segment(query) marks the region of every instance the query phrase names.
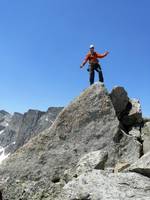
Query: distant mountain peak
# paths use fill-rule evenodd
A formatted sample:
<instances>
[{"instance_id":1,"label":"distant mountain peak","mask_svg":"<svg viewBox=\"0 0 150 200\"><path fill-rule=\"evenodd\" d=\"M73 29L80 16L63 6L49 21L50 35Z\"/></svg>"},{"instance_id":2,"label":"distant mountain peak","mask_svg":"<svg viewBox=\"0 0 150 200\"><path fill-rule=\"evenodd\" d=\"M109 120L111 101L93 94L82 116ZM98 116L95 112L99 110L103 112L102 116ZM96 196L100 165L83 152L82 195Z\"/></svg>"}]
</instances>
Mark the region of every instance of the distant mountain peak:
<instances>
[{"instance_id":1,"label":"distant mountain peak","mask_svg":"<svg viewBox=\"0 0 150 200\"><path fill-rule=\"evenodd\" d=\"M0 115L4 115L2 116L6 115L10 115L10 113L8 113L8 112L4 110L0 110Z\"/></svg>"}]
</instances>

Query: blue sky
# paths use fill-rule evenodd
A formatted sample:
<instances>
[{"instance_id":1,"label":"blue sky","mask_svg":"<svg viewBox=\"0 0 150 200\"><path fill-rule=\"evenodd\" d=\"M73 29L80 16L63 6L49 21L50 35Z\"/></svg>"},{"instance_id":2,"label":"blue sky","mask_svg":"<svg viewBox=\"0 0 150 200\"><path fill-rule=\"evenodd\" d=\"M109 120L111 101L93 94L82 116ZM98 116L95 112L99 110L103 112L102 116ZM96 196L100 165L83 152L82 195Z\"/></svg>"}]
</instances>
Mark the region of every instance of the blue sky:
<instances>
[{"instance_id":1,"label":"blue sky","mask_svg":"<svg viewBox=\"0 0 150 200\"><path fill-rule=\"evenodd\" d=\"M65 106L84 89L89 86L88 77L88 73L85 68L81 70L79 67L87 52L90 44L94 44L97 52L102 53L106 50L110 51L109 55L100 61L101 63L105 80L105 84L109 91L116 85L124 86L130 97L139 99L142 105L142 109L145 116L150 116L150 25L150 14L149 10L150 6L150 0L139 1L135 0L78 0L12 0L0 0L0 70L1 74L0 79L0 90L1 94L0 101L0 109L4 109L10 112L24 112L31 108L35 109L46 110L50 106Z\"/></svg>"}]
</instances>

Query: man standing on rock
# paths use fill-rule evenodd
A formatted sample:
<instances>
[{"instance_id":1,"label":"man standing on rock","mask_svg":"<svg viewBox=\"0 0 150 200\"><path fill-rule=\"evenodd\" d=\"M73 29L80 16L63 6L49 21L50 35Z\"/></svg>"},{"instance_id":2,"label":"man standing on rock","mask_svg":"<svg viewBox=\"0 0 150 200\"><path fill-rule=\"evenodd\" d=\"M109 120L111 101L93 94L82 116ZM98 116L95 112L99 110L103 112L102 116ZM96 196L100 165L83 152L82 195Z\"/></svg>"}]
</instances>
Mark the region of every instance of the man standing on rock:
<instances>
[{"instance_id":1,"label":"man standing on rock","mask_svg":"<svg viewBox=\"0 0 150 200\"><path fill-rule=\"evenodd\" d=\"M96 52L95 53L94 46L95 45L90 45L90 50L88 54L87 54L85 59L81 65L80 64L80 68L84 68L83 67L87 62L88 60L89 62L89 68L88 70L90 74L89 80L90 78L90 84L91 86L94 82L95 71L97 71L99 76L99 81L103 83L104 81L102 70L100 65L99 62L98 58L103 58L108 55L109 52L107 50L104 54L100 54Z\"/></svg>"}]
</instances>

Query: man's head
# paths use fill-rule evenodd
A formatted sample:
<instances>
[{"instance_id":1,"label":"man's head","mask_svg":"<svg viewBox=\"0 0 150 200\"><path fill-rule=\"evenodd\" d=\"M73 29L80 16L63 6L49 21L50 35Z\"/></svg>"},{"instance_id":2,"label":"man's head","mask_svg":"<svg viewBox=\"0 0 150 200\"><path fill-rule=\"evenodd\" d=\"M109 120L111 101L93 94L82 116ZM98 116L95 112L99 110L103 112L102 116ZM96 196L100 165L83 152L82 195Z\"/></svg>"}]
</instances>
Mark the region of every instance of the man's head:
<instances>
[{"instance_id":1,"label":"man's head","mask_svg":"<svg viewBox=\"0 0 150 200\"><path fill-rule=\"evenodd\" d=\"M94 53L94 45L90 45L90 52L93 53Z\"/></svg>"}]
</instances>

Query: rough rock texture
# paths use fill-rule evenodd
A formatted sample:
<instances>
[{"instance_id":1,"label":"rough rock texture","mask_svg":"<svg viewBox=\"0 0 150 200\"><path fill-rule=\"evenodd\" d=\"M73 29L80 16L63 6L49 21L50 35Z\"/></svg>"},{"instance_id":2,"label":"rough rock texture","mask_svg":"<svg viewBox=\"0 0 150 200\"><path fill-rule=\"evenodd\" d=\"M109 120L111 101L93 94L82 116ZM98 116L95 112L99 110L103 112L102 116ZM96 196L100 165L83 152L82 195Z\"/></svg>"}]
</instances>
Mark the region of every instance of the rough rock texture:
<instances>
[{"instance_id":1,"label":"rough rock texture","mask_svg":"<svg viewBox=\"0 0 150 200\"><path fill-rule=\"evenodd\" d=\"M132 163L140 157L140 143L137 142L134 137L129 136L122 131L109 95L105 88L100 84L98 83L93 85L86 90L61 112L51 127L47 129L24 145L23 147L19 149L7 160L0 166L0 174L4 200L8 199L12 199L16 200L21 199L43 199L52 199L58 196L64 183L64 174L65 170L75 167L82 156L92 151L103 150L108 152L108 158L106 163L106 167L112 167L119 161L123 159L127 162Z\"/></svg>"},{"instance_id":2,"label":"rough rock texture","mask_svg":"<svg viewBox=\"0 0 150 200\"><path fill-rule=\"evenodd\" d=\"M149 152L144 155L138 160L137 161L137 162L130 166L129 170L133 172L141 173L142 174L146 176L150 177L150 152Z\"/></svg>"},{"instance_id":3,"label":"rough rock texture","mask_svg":"<svg viewBox=\"0 0 150 200\"><path fill-rule=\"evenodd\" d=\"M42 112L34 110L30 110L23 115L16 114L8 125L8 143L4 137L5 145L13 141L15 152L0 165L0 195L2 194L3 200L72 200L98 200L102 199L119 200L127 199L140 200L148 200L150 195L150 187L149 178L135 173L118 173L134 163L142 156L141 126L146 122L141 121L140 110L138 104L128 99L127 94L122 87L121 91L124 91L120 101L124 103L123 109L121 104L118 112L112 102L112 99L103 85L98 82L84 91L81 95L76 98L65 108L49 108L47 112ZM10 123L12 134L9 135L10 131ZM119 93L115 97L119 99ZM122 122L126 117L125 124ZM120 91L118 88L115 92Z\"/></svg>"},{"instance_id":4,"label":"rough rock texture","mask_svg":"<svg viewBox=\"0 0 150 200\"><path fill-rule=\"evenodd\" d=\"M141 150L142 146L140 142L136 140L136 138L132 136L128 135L124 132L121 129L120 134L119 136L118 134L119 142L115 144L115 149L116 147L119 156L118 156L117 160L118 162L116 163L120 162L124 162L130 164L131 164L137 160L141 155ZM116 155L117 155L116 151L115 154Z\"/></svg>"},{"instance_id":5,"label":"rough rock texture","mask_svg":"<svg viewBox=\"0 0 150 200\"><path fill-rule=\"evenodd\" d=\"M142 127L142 132L143 146L143 150L144 154L148 152L149 150L150 152L150 122L146 122L143 128Z\"/></svg>"},{"instance_id":6,"label":"rough rock texture","mask_svg":"<svg viewBox=\"0 0 150 200\"><path fill-rule=\"evenodd\" d=\"M84 155L84 156L80 158L80 159L76 165L75 167L69 169L64 172L66 182L70 181L73 177L76 177L80 175L89 171L92 171L94 169L100 169L104 170L105 169L105 165L108 158L108 154L107 152L102 150L97 150L99 151L93 151Z\"/></svg>"},{"instance_id":7,"label":"rough rock texture","mask_svg":"<svg viewBox=\"0 0 150 200\"><path fill-rule=\"evenodd\" d=\"M114 88L113 89L110 94L111 99L113 104L118 118L126 131L129 131L133 125L134 126L141 125L143 122L141 107L139 100L135 99L130 99L126 91L123 87L118 86Z\"/></svg>"},{"instance_id":8,"label":"rough rock texture","mask_svg":"<svg viewBox=\"0 0 150 200\"><path fill-rule=\"evenodd\" d=\"M129 101L128 95L124 88L122 87L116 86L118 87L114 87L111 92L110 95L110 96L112 100L112 102L116 111L116 113L118 117L119 118L120 118L122 114L126 109L127 105Z\"/></svg>"},{"instance_id":9,"label":"rough rock texture","mask_svg":"<svg viewBox=\"0 0 150 200\"><path fill-rule=\"evenodd\" d=\"M129 135L130 135L137 138L137 139L141 139L141 127L137 126L138 127L131 127L133 128L129 131Z\"/></svg>"},{"instance_id":10,"label":"rough rock texture","mask_svg":"<svg viewBox=\"0 0 150 200\"><path fill-rule=\"evenodd\" d=\"M127 111L128 109L128 114L123 116L122 121L123 124L127 126L131 126L142 123L143 121L141 107L139 100L134 99L130 99L130 102L129 100Z\"/></svg>"},{"instance_id":11,"label":"rough rock texture","mask_svg":"<svg viewBox=\"0 0 150 200\"><path fill-rule=\"evenodd\" d=\"M95 151L91 152L82 157L77 164L76 169L76 171L77 175L90 171L93 169L103 169L105 168L105 164L107 160L108 156L108 153L103 151Z\"/></svg>"},{"instance_id":12,"label":"rough rock texture","mask_svg":"<svg viewBox=\"0 0 150 200\"><path fill-rule=\"evenodd\" d=\"M115 174L111 173L107 173L103 171L97 170L92 170L94 171L90 172L80 175L78 178L74 179L64 186L62 194L56 199L59 200L112 200L149 200L150 198L150 182L149 178L140 175L135 173L121 173Z\"/></svg>"}]
</instances>

